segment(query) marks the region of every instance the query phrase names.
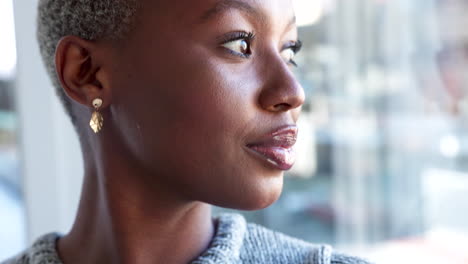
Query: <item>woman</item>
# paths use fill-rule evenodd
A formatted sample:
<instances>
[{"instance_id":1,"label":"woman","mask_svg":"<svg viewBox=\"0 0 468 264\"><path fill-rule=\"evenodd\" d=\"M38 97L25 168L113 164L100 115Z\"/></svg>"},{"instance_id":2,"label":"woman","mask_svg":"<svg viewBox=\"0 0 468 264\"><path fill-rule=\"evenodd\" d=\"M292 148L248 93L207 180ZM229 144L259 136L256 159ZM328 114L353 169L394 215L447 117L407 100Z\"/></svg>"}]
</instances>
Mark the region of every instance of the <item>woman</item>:
<instances>
[{"instance_id":1,"label":"woman","mask_svg":"<svg viewBox=\"0 0 468 264\"><path fill-rule=\"evenodd\" d=\"M67 235L52 233L39 238L32 247L5 263L158 263L171 264L194 263L366 263L358 259L335 253L328 246L314 245L246 221L240 214L225 214L212 218L211 205L244 210L258 210L268 206L278 199L282 189L283 175L294 163L293 147L298 131L295 125L304 101L304 92L290 70L295 64L293 58L300 48L291 0L176 0L39 0L38 38L45 64L79 135L85 164L85 175L80 204L75 223Z\"/></svg>"}]
</instances>

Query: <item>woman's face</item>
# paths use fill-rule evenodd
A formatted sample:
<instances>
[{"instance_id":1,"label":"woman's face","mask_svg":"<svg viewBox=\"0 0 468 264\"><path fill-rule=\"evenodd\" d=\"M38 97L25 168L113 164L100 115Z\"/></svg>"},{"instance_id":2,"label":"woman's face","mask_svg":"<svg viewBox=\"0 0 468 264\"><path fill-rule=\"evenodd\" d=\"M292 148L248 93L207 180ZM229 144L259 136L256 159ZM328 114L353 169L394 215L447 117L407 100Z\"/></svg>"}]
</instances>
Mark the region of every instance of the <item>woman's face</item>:
<instances>
[{"instance_id":1,"label":"woman's face","mask_svg":"<svg viewBox=\"0 0 468 264\"><path fill-rule=\"evenodd\" d=\"M119 128L121 141L129 151L131 157L148 172L144 181L149 186L164 186L179 193L183 199L196 200L220 206L248 210L261 209L276 201L281 192L283 181L283 171L289 169L295 157L290 147L295 141L295 127L282 128L296 124L304 98L304 91L291 72L293 65L291 58L297 46L297 34L291 0L165 0L161 1L143 0L136 28L122 46L113 50L111 115L113 121Z\"/></svg>"}]
</instances>

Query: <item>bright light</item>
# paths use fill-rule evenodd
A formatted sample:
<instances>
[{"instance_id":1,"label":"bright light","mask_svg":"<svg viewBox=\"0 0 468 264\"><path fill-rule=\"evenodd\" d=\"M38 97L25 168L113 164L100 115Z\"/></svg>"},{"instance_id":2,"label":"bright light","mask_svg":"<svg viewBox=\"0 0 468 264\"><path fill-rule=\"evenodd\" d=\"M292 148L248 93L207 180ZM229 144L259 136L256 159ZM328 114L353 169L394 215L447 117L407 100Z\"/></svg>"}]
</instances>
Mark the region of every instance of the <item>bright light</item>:
<instances>
[{"instance_id":1,"label":"bright light","mask_svg":"<svg viewBox=\"0 0 468 264\"><path fill-rule=\"evenodd\" d=\"M12 0L1 0L0 3L0 79L9 79L13 78L15 73L16 67L16 46L14 28L13 5Z\"/></svg>"},{"instance_id":2,"label":"bright light","mask_svg":"<svg viewBox=\"0 0 468 264\"><path fill-rule=\"evenodd\" d=\"M440 150L443 155L449 158L453 158L457 156L459 154L460 150L460 144L458 138L453 135L445 135L440 141Z\"/></svg>"},{"instance_id":3,"label":"bright light","mask_svg":"<svg viewBox=\"0 0 468 264\"><path fill-rule=\"evenodd\" d=\"M297 21L297 26L305 26L314 24L321 19L322 15L323 16L325 4L324 1L326 0L293 0Z\"/></svg>"}]
</instances>

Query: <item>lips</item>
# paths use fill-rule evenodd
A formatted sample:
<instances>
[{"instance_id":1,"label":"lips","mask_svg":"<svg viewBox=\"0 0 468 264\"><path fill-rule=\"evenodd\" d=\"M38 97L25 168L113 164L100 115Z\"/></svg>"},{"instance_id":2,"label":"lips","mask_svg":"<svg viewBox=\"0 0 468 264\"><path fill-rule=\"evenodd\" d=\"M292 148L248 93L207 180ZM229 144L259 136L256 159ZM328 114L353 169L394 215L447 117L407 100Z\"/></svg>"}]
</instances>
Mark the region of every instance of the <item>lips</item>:
<instances>
[{"instance_id":1,"label":"lips","mask_svg":"<svg viewBox=\"0 0 468 264\"><path fill-rule=\"evenodd\" d=\"M298 128L295 126L285 126L275 130L274 132L269 133L252 143L247 144L247 149L259 159L276 169L283 170L288 170L294 165L296 153L293 147L297 140Z\"/></svg>"}]
</instances>

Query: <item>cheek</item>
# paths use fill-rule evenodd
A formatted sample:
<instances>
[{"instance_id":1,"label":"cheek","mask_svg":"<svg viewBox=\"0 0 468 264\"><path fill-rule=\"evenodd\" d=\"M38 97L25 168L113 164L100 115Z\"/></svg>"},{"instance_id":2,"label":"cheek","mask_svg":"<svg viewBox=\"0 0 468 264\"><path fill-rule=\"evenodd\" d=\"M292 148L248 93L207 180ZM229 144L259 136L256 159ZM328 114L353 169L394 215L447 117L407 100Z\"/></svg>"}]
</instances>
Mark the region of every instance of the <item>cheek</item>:
<instances>
[{"instance_id":1,"label":"cheek","mask_svg":"<svg viewBox=\"0 0 468 264\"><path fill-rule=\"evenodd\" d=\"M166 133L180 132L174 135L184 148L184 153L191 152L201 163L203 158L207 160L214 159L223 159L235 158L243 144L245 129L254 119L256 111L252 105L253 91L249 87L243 86L236 76L219 66L204 64L203 67L190 67L191 71L190 76L185 77L178 82L177 95L171 99L170 105L166 106L171 110L172 116L168 123L172 124Z\"/></svg>"},{"instance_id":2,"label":"cheek","mask_svg":"<svg viewBox=\"0 0 468 264\"><path fill-rule=\"evenodd\" d=\"M178 57L161 54L146 55L134 60L139 62L126 65L133 65L125 70L133 72L127 79L123 78L119 83L124 84L120 92L121 103L126 105L120 116L126 115L121 123L133 130L125 133L125 137L138 137L143 140L135 143L142 146L134 146L136 151L144 149L147 153L141 154L142 158L156 158L163 147L167 155L162 159L168 159L172 156L182 162L181 158L185 156L185 162L193 162L192 166L206 162L215 162L210 159L223 157L227 159L235 157L234 145L238 148L242 146L245 130L255 117L256 111L254 101L256 87L253 72L243 69L237 69L231 65L216 59L199 59L210 57L193 49L190 53L174 52ZM151 58L156 56L159 60L151 60Z\"/></svg>"},{"instance_id":3,"label":"cheek","mask_svg":"<svg viewBox=\"0 0 468 264\"><path fill-rule=\"evenodd\" d=\"M122 135L136 157L154 177L150 181L157 185L162 178L187 196L220 206L243 209L260 209L270 204L278 198L282 187L282 178L277 176L278 172L267 171L250 158L243 148L248 136L260 114L255 102L260 85L255 71L243 66L236 66L217 59L209 60L200 53L192 52L180 57L168 58L161 54L156 62L144 57L134 59L138 62L125 70L134 73L119 81L118 103L122 106L116 114Z\"/></svg>"},{"instance_id":4,"label":"cheek","mask_svg":"<svg viewBox=\"0 0 468 264\"><path fill-rule=\"evenodd\" d=\"M254 117L256 111L254 101L256 87L252 72L242 69L237 69L232 65L227 63L202 47L196 47L175 59L176 61L164 69L164 77L152 81L162 93L159 102L169 111L171 115L167 122L172 123L179 128L189 128L192 133L201 133L197 136L204 138L208 136L212 139L217 136L229 137L233 139L238 139L243 129Z\"/></svg>"},{"instance_id":5,"label":"cheek","mask_svg":"<svg viewBox=\"0 0 468 264\"><path fill-rule=\"evenodd\" d=\"M173 115L166 132L172 140L167 142L166 148L172 148L167 162L174 162L179 178L177 184L181 184L184 193L193 195L193 199L199 199L220 206L251 210L264 208L276 200L281 192L282 186L282 177L278 177L278 172L267 171L249 156L244 149L249 133L259 116L259 111L254 102L258 87L254 76L250 76L252 71L243 71L230 67L221 67L222 63L206 63L203 67L194 67L197 71L192 71L192 78L186 78L180 83L180 87L186 87L172 103ZM198 81L191 83L190 79Z\"/></svg>"},{"instance_id":6,"label":"cheek","mask_svg":"<svg viewBox=\"0 0 468 264\"><path fill-rule=\"evenodd\" d=\"M185 120L189 124L201 129L206 128L207 131L213 131L214 128L223 134L228 133L236 133L254 117L256 111L252 104L254 93L253 89L248 86L243 85L241 79L220 67L212 67L206 67L204 71L193 73L195 74L191 80L198 80L194 82L187 79L187 83L181 84L182 87L189 87L178 96L174 105L181 114L180 118Z\"/></svg>"}]
</instances>

